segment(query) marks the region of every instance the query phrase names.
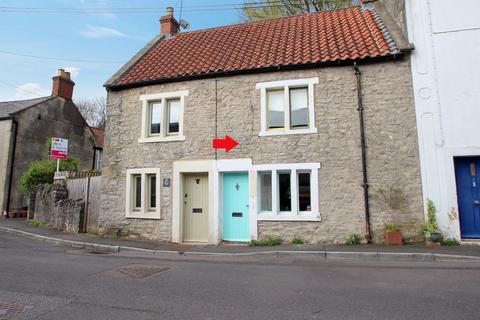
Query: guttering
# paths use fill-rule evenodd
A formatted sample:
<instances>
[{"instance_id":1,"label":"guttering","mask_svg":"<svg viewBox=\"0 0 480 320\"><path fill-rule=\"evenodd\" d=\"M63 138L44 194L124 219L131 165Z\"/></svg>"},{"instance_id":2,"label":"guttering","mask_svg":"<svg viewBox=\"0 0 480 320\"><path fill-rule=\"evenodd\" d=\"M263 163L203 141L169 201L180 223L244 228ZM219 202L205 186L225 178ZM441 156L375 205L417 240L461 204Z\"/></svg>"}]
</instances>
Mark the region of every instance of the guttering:
<instances>
[{"instance_id":1,"label":"guttering","mask_svg":"<svg viewBox=\"0 0 480 320\"><path fill-rule=\"evenodd\" d=\"M364 199L365 221L365 236L367 243L371 243L371 231L370 216L369 193L368 174L366 152L365 126L364 121L364 111L362 95L362 83L361 78L362 74L360 70L357 65L357 62L354 62L353 66L355 71L356 82L357 100L357 108L359 115L360 135L361 145L362 165L363 181L362 185L364 192Z\"/></svg>"},{"instance_id":2,"label":"guttering","mask_svg":"<svg viewBox=\"0 0 480 320\"><path fill-rule=\"evenodd\" d=\"M12 117L11 120L12 122L10 132L11 130L10 139L9 151L8 166L8 173L6 179L8 182L6 211L9 212L10 208L10 203L11 193L13 181L13 171L15 158L16 144L17 133L18 123L15 118Z\"/></svg>"},{"instance_id":3,"label":"guttering","mask_svg":"<svg viewBox=\"0 0 480 320\"><path fill-rule=\"evenodd\" d=\"M262 73L280 71L302 70L323 67L351 66L356 60L348 59L342 60L301 64L297 64L277 66L273 66L258 68L238 70L213 72L167 78L154 79L124 84L105 84L104 86L107 90L114 91L120 91L126 89L136 88L150 85L184 81L213 78ZM401 59L404 55L402 52L398 52L388 56L364 58L362 59L362 63L367 64L371 63L391 61Z\"/></svg>"}]
</instances>

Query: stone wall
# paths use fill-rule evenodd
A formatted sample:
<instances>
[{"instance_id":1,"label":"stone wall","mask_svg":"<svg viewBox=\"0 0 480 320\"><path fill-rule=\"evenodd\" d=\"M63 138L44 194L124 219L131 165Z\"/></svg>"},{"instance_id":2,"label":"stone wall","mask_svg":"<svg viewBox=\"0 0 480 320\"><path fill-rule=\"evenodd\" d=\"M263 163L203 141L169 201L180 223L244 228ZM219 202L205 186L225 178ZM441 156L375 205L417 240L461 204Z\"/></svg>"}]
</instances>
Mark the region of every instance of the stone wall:
<instances>
[{"instance_id":1,"label":"stone wall","mask_svg":"<svg viewBox=\"0 0 480 320\"><path fill-rule=\"evenodd\" d=\"M240 145L228 153L218 151L218 159L252 158L253 164L319 162L319 205L322 222L281 222L263 221L258 223L258 235L280 235L288 240L296 234L313 243L324 242L342 242L352 233L364 234L365 224L362 182L362 171L356 84L354 70L351 66L332 67L218 78L218 136L231 135ZM211 139L215 137L215 79L199 80L155 85L109 93L105 156L102 185L102 197L103 215L100 219L101 231L117 230L122 234L157 240L171 241L172 188L162 187L160 200L162 220L126 219L125 211L126 168L160 167L162 178L172 178L172 161L191 159L215 159L215 153L211 146ZM408 239L418 235L418 225L423 220L420 177L414 106L412 97L410 64L407 58L395 61L361 65L363 81L368 166L371 192L392 187L401 189L406 199L406 205L400 210L393 210L380 201L372 198L371 217L374 240L382 240L384 223L399 223L413 226L404 231ZM319 82L314 91L317 134L259 137L260 125L260 91L255 88L256 83L277 80L299 79L318 76ZM186 98L184 116L184 129L185 141L139 144L142 105L139 95L188 89L189 94Z\"/></svg>"},{"instance_id":2,"label":"stone wall","mask_svg":"<svg viewBox=\"0 0 480 320\"><path fill-rule=\"evenodd\" d=\"M82 230L82 226L84 215L84 200L74 200L68 199L66 185L58 184L53 184L51 185L44 185L39 188L36 193L34 220L39 221L56 230L74 233L78 233Z\"/></svg>"}]
</instances>

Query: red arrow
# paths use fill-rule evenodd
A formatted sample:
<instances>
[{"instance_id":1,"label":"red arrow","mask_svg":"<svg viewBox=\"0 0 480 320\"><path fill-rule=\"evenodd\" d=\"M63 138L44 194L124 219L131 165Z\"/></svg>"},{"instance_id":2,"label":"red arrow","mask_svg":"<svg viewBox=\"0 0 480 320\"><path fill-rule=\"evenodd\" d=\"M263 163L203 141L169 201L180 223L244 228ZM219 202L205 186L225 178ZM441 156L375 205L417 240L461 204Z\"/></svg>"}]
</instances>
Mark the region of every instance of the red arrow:
<instances>
[{"instance_id":1,"label":"red arrow","mask_svg":"<svg viewBox=\"0 0 480 320\"><path fill-rule=\"evenodd\" d=\"M222 148L220 149L225 149L226 152L228 152L232 149L236 147L238 144L238 142L231 138L231 137L227 135L226 134L225 139L213 139L213 148L217 149Z\"/></svg>"}]
</instances>

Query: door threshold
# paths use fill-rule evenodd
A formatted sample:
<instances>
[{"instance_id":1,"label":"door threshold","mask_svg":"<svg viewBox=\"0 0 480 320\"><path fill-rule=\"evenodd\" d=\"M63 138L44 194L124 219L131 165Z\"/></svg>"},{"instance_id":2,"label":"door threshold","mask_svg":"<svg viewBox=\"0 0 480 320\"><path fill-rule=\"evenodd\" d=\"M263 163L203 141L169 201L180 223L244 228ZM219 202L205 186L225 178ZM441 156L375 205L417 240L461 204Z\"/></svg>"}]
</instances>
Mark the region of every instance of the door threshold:
<instances>
[{"instance_id":1,"label":"door threshold","mask_svg":"<svg viewBox=\"0 0 480 320\"><path fill-rule=\"evenodd\" d=\"M476 246L480 246L480 239L461 239L461 244L464 245Z\"/></svg>"},{"instance_id":2,"label":"door threshold","mask_svg":"<svg viewBox=\"0 0 480 320\"><path fill-rule=\"evenodd\" d=\"M222 245L230 246L228 245L235 246L247 246L250 244L247 242L241 241L243 242L237 241L233 241L223 240L222 243Z\"/></svg>"}]
</instances>

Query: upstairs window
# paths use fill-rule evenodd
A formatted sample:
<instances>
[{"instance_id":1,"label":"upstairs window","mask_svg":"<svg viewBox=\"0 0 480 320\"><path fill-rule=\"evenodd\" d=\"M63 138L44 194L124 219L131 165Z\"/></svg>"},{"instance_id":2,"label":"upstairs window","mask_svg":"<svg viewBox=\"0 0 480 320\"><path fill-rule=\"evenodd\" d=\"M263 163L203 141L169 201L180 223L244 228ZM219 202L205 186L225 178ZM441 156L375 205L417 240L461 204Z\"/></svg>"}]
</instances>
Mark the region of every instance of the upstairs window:
<instances>
[{"instance_id":1,"label":"upstairs window","mask_svg":"<svg viewBox=\"0 0 480 320\"><path fill-rule=\"evenodd\" d=\"M180 91L174 92L146 95L142 95L140 99L143 103L143 111L140 143L152 142L173 141L185 140L183 133L183 114L185 98L189 93L186 91Z\"/></svg>"},{"instance_id":2,"label":"upstairs window","mask_svg":"<svg viewBox=\"0 0 480 320\"><path fill-rule=\"evenodd\" d=\"M261 130L259 134L261 136L288 134L301 134L316 133L314 110L314 84L318 83L318 78L310 78L308 79L303 79L268 82L257 84L257 89L261 89Z\"/></svg>"}]
</instances>

